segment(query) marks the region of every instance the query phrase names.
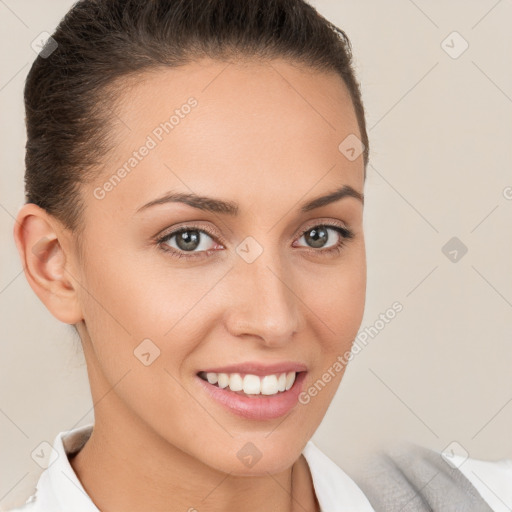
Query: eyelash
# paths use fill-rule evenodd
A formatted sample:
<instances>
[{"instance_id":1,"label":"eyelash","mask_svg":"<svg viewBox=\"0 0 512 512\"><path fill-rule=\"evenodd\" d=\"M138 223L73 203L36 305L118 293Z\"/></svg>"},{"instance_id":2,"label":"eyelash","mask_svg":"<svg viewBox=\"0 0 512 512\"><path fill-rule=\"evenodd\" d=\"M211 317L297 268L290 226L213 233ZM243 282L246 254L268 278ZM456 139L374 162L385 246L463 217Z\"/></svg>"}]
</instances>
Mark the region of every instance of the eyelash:
<instances>
[{"instance_id":1,"label":"eyelash","mask_svg":"<svg viewBox=\"0 0 512 512\"><path fill-rule=\"evenodd\" d=\"M193 225L187 225L156 239L157 245L164 251L176 258L195 259L203 257L205 253L214 252L217 250L200 251L196 253L190 253L182 252L164 245L164 243L168 241L174 236L178 235L183 232L190 231L198 231L206 234L215 239L216 235L206 228ZM333 246L327 249L315 249L311 248L308 252L319 253L326 255L334 255L340 253L349 239L354 237L354 232L340 224L317 224L307 228L300 233L299 239L308 232L321 227L333 229L341 235L340 240Z\"/></svg>"}]
</instances>

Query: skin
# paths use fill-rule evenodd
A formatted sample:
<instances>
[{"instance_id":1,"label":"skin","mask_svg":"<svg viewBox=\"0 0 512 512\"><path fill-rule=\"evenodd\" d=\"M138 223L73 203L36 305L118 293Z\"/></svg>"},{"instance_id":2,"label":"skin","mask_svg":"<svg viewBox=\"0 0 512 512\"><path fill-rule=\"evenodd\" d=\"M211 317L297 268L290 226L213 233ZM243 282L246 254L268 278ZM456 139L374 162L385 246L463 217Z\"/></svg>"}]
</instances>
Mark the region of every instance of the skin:
<instances>
[{"instance_id":1,"label":"skin","mask_svg":"<svg viewBox=\"0 0 512 512\"><path fill-rule=\"evenodd\" d=\"M303 390L311 386L351 345L363 319L366 285L366 262L363 229L363 203L351 196L302 214L299 205L348 184L362 194L364 170L362 156L350 162L337 147L350 134L361 135L347 89L338 74L320 72L282 60L233 62L205 60L176 69L161 69L145 75L122 95L117 111L120 121L112 129L116 142L96 180L80 189L86 206L84 213L83 260L78 257L77 237L35 204L24 205L18 215L14 234L29 284L53 315L63 322L77 325L82 341L95 409L95 426L90 440L70 463L90 496L101 511L221 511L318 510L312 479L302 451L322 420L343 376L342 370L306 405L298 404L288 416L262 422L241 418L217 404L198 386L196 373L204 368L248 361L266 362L299 361L309 368ZM199 104L101 201L92 194L145 142L147 135L193 95ZM201 257L191 260L174 258L152 239L187 222L213 231L215 237L201 233ZM184 204L168 203L135 213L139 207L171 190L238 202L238 217L201 211ZM355 233L337 254L321 254L327 249L310 246L302 231L331 222L341 223ZM147 337L160 349L160 356L146 367L134 355L134 350ZM249 235L264 249L257 259L248 265L235 249ZM236 454L248 441L257 446L263 457L250 468L241 463ZM329 247L341 239L336 231L329 230ZM178 251L175 238L166 245Z\"/></svg>"}]
</instances>

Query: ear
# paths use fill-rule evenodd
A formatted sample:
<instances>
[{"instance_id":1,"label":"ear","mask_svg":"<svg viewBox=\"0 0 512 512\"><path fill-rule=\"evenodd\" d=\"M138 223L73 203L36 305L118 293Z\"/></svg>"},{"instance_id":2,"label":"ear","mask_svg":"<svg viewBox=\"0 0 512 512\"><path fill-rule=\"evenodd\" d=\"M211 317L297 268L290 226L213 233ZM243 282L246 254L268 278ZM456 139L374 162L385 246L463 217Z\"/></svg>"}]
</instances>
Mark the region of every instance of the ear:
<instances>
[{"instance_id":1,"label":"ear","mask_svg":"<svg viewBox=\"0 0 512 512\"><path fill-rule=\"evenodd\" d=\"M32 203L28 203L21 208L17 216L13 232L14 237L27 280L34 291L54 317L67 324L75 324L83 319L81 310L76 291L78 284L75 279L75 273L71 266L72 256L69 252L70 246L64 242L65 231L56 220L38 206ZM65 248L69 249L67 254Z\"/></svg>"}]
</instances>

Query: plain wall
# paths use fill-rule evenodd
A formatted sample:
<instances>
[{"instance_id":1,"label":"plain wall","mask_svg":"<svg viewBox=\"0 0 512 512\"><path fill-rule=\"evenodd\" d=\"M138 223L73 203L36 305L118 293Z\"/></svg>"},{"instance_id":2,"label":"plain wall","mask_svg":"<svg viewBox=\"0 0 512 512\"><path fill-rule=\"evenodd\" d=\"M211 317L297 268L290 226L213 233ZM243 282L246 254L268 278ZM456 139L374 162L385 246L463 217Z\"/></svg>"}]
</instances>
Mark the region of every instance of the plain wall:
<instances>
[{"instance_id":1,"label":"plain wall","mask_svg":"<svg viewBox=\"0 0 512 512\"><path fill-rule=\"evenodd\" d=\"M344 469L354 468L361 454L404 438L441 451L455 440L474 458L487 459L512 458L512 157L512 74L510 65L512 1L504 1L318 0L312 4L350 36L366 109L371 152L366 185L364 222L368 267L366 311L359 332L370 332L366 346L352 359L336 397L312 440ZM32 451L44 440L52 444L57 433L94 421L86 370L79 344L70 326L59 323L44 307L26 281L12 236L13 220L24 201L23 188L25 129L22 96L24 81L35 55L30 43L43 31L51 33L73 2L66 0L8 0L0 3L1 72L0 79L1 142L0 203L0 322L2 339L0 365L0 507L7 508L23 502L30 495L42 469L31 458ZM451 58L441 44L455 30L470 44L458 58ZM445 256L444 245L455 236L468 250L456 263ZM404 309L384 325L379 320L396 300ZM444 44L457 53L463 40L452 34Z\"/></svg>"}]
</instances>

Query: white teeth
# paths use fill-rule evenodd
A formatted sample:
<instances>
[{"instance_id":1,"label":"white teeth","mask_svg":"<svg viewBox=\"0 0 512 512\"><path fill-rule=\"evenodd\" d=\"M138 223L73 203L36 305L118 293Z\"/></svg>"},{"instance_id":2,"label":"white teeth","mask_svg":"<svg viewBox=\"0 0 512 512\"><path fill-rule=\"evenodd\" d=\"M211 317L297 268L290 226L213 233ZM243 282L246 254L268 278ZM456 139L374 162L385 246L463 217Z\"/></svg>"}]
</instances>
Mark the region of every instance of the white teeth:
<instances>
[{"instance_id":1,"label":"white teeth","mask_svg":"<svg viewBox=\"0 0 512 512\"><path fill-rule=\"evenodd\" d=\"M270 375L264 376L261 380L261 394L268 395L272 395L278 393L278 383L276 375Z\"/></svg>"},{"instance_id":2,"label":"white teeth","mask_svg":"<svg viewBox=\"0 0 512 512\"><path fill-rule=\"evenodd\" d=\"M229 376L229 388L233 391L241 391L243 388L243 382L241 377L239 373L234 373Z\"/></svg>"},{"instance_id":3,"label":"white teeth","mask_svg":"<svg viewBox=\"0 0 512 512\"><path fill-rule=\"evenodd\" d=\"M216 384L221 388L228 388L232 391L242 391L246 394L251 394L274 395L280 392L286 391L290 389L295 381L296 376L296 372L292 372L267 375L262 377L252 374L247 374L243 377L238 373L226 374L228 373L222 373L206 372L206 380L211 384Z\"/></svg>"},{"instance_id":4,"label":"white teeth","mask_svg":"<svg viewBox=\"0 0 512 512\"><path fill-rule=\"evenodd\" d=\"M224 373L220 373L219 375L218 373L218 386L221 388L226 388L229 384L229 378L228 374Z\"/></svg>"},{"instance_id":5,"label":"white teeth","mask_svg":"<svg viewBox=\"0 0 512 512\"><path fill-rule=\"evenodd\" d=\"M287 373L286 376L286 381L285 390L289 390L292 386L295 380L295 373Z\"/></svg>"},{"instance_id":6,"label":"white teeth","mask_svg":"<svg viewBox=\"0 0 512 512\"><path fill-rule=\"evenodd\" d=\"M278 379L278 389L280 392L285 391L286 381L286 375L285 373L281 373Z\"/></svg>"},{"instance_id":7,"label":"white teeth","mask_svg":"<svg viewBox=\"0 0 512 512\"><path fill-rule=\"evenodd\" d=\"M218 379L218 377L216 373L207 372L206 377L208 381L210 384L214 384L217 383Z\"/></svg>"},{"instance_id":8,"label":"white teeth","mask_svg":"<svg viewBox=\"0 0 512 512\"><path fill-rule=\"evenodd\" d=\"M248 374L244 376L243 385L243 390L245 394L259 394L261 385L260 383L260 379L257 375Z\"/></svg>"}]
</instances>

